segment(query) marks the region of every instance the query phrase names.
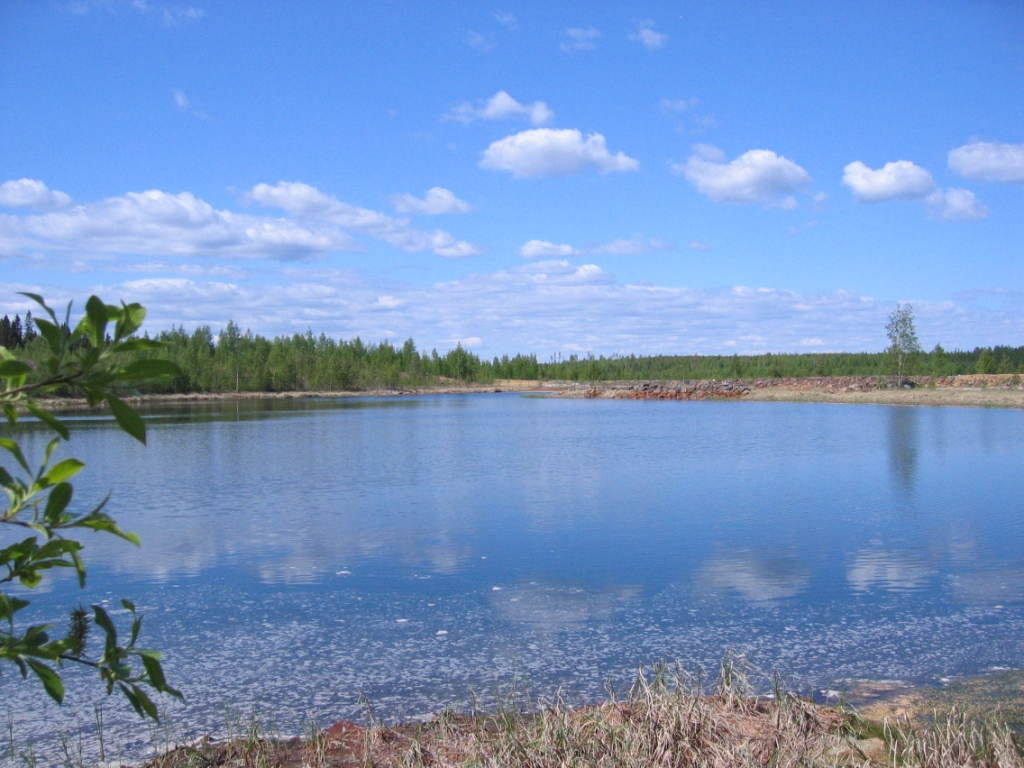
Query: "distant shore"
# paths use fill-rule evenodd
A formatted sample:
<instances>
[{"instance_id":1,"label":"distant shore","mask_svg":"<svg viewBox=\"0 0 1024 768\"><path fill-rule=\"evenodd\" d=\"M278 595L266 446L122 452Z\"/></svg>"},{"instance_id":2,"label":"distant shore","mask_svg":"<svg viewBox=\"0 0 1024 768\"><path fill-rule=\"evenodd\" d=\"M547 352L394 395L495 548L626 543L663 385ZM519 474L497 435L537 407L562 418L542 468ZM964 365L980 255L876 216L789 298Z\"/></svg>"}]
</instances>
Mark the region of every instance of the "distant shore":
<instances>
[{"instance_id":1,"label":"distant shore","mask_svg":"<svg viewBox=\"0 0 1024 768\"><path fill-rule=\"evenodd\" d=\"M531 380L497 380L486 385L445 380L434 386L401 387L346 391L226 392L151 394L124 398L134 406L168 403L193 403L238 400L378 397L509 392L532 393L564 398L658 400L738 400L764 402L820 402L827 403L1024 408L1024 387L1019 374L978 374L946 377L910 377L902 389L889 377L813 377L799 378L649 381L582 382ZM88 407L82 398L52 398L47 405L54 410L76 410Z\"/></svg>"}]
</instances>

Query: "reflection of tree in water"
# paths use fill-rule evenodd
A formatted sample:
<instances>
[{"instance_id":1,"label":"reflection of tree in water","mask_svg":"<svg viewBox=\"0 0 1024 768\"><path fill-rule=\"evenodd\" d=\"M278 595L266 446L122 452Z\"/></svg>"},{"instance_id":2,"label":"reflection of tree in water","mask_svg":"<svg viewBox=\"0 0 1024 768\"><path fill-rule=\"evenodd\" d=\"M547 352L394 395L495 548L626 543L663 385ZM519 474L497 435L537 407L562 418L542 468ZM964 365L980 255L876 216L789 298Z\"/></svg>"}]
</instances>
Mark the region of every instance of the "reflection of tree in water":
<instances>
[{"instance_id":1,"label":"reflection of tree in water","mask_svg":"<svg viewBox=\"0 0 1024 768\"><path fill-rule=\"evenodd\" d=\"M893 478L904 491L909 492L914 489L918 469L919 415L918 409L913 407L891 407L889 411L888 426L888 441L890 468Z\"/></svg>"}]
</instances>

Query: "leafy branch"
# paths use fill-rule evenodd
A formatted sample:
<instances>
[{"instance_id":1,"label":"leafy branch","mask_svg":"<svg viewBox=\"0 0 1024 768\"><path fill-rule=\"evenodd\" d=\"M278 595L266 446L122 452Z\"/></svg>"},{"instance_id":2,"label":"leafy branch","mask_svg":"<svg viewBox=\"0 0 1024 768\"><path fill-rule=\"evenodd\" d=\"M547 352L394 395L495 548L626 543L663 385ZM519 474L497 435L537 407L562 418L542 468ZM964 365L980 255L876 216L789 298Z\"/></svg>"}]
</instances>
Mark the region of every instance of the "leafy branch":
<instances>
[{"instance_id":1,"label":"leafy branch","mask_svg":"<svg viewBox=\"0 0 1024 768\"><path fill-rule=\"evenodd\" d=\"M110 494L87 513L69 512L74 490L70 480L86 466L76 457L53 461L55 450L71 437L67 426L48 410L42 396L68 392L81 393L91 408L106 402L120 428L144 445L146 438L145 422L117 393L153 378L181 375L177 365L152 357L126 362L133 352L145 352L164 346L159 342L133 336L144 320L146 311L140 304L107 305L93 295L86 303L85 314L71 330L69 304L62 322L38 294L25 293L42 308L47 318L35 318L35 324L48 349L48 356L34 368L0 345L0 400L7 431L13 435L21 413L25 410L56 435L48 442L39 466L33 470L16 439L3 435L0 444L11 467L0 465L0 484L7 497L7 506L0 514L0 535L20 530L28 536L0 548L0 664L12 663L26 679L31 671L51 698L62 703L66 691L59 670L67 661L96 669L110 696L115 690L122 694L140 716L158 719L158 711L147 690L182 698L180 692L168 684L161 665L161 652L136 646L143 620L129 600L120 601L131 618L127 639L119 641L117 627L103 606L91 605L91 614L81 607L72 610L68 631L61 637L51 638L52 625L32 625L20 630L15 618L31 601L6 591L6 585L16 583L29 590L38 587L47 571L56 568L74 568L80 589L85 586L87 571L80 553L84 546L76 537L81 529L106 533L139 545L138 535L123 530L104 510ZM93 625L103 632L102 653L90 657L86 641Z\"/></svg>"}]
</instances>

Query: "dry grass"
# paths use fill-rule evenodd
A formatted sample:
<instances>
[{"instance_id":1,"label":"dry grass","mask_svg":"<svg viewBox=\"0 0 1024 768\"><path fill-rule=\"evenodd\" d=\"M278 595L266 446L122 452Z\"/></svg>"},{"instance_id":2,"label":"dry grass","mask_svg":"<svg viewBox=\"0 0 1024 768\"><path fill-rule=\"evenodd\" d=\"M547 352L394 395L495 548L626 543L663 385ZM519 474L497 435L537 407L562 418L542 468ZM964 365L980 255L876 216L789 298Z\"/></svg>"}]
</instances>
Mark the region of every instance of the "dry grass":
<instances>
[{"instance_id":1,"label":"dry grass","mask_svg":"<svg viewBox=\"0 0 1024 768\"><path fill-rule=\"evenodd\" d=\"M522 712L514 696L487 716L444 711L426 723L363 726L344 720L325 730L312 730L305 739L275 740L262 737L257 731L217 744L206 742L174 750L146 765L150 768L261 766L266 768L393 767L478 768L525 766L532 768L567 768L575 766L705 766L709 768L740 766L787 767L868 766L1024 768L1021 751L1006 727L984 724L956 715L923 728L906 721L871 723L841 709L819 706L787 693L765 698L750 696L743 666L727 659L712 694L703 695L697 682L677 669L659 667L650 675L641 674L626 700L573 709L558 699Z\"/></svg>"}]
</instances>

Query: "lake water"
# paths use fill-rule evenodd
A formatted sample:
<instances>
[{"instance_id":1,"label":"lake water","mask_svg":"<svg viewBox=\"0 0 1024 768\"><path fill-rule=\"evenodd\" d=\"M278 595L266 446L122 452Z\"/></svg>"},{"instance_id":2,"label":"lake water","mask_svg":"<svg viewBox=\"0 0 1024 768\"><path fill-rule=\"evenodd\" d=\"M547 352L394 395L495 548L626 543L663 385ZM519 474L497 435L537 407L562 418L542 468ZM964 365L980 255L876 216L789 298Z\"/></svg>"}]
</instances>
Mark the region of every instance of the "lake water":
<instances>
[{"instance_id":1,"label":"lake water","mask_svg":"<svg viewBox=\"0 0 1024 768\"><path fill-rule=\"evenodd\" d=\"M712 675L729 648L803 692L839 688L845 678L929 680L1024 664L1024 411L803 404L565 400L499 394L343 400L249 401L183 405L147 414L149 447L140 447L102 418L75 418L68 454L88 459L75 491L81 505L114 491L109 509L124 527L142 535L142 548L88 536L89 586L81 596L67 577L36 593L35 616L62 622L68 604L131 597L145 614L144 642L165 650L168 676L187 696L185 705L161 702L176 733L224 732L225 705L246 713L253 704L285 733L299 732L304 722L367 718L366 699L383 719L427 713L478 694L485 704L497 688L525 678L534 692L592 700L628 686L639 665L670 659ZM57 729L90 728L100 684L72 670L66 706L51 705L39 689L4 670L3 701L19 739L46 742ZM104 706L105 729L131 754L145 751L149 739L125 703L111 698ZM42 436L27 437L38 452Z\"/></svg>"}]
</instances>

